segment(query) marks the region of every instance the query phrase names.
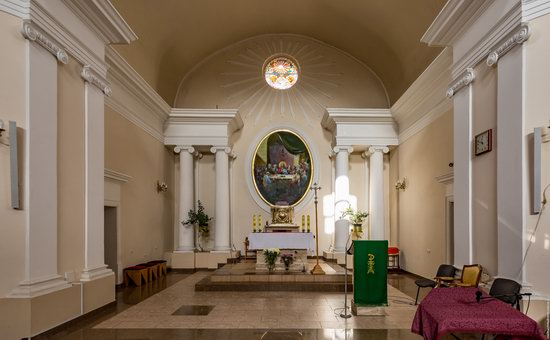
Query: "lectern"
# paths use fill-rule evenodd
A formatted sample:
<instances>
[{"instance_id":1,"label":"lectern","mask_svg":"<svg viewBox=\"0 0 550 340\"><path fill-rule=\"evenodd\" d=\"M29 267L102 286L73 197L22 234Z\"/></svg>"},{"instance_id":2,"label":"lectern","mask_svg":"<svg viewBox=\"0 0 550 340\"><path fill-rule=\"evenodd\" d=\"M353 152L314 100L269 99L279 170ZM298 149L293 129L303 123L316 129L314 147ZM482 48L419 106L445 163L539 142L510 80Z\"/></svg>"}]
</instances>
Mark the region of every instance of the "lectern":
<instances>
[{"instance_id":1,"label":"lectern","mask_svg":"<svg viewBox=\"0 0 550 340\"><path fill-rule=\"evenodd\" d=\"M357 315L363 315L358 312L358 307L380 307L388 305L387 292L387 272L388 250L388 240L381 241L365 240L353 240L354 254L354 272L354 297L352 305L352 310Z\"/></svg>"}]
</instances>

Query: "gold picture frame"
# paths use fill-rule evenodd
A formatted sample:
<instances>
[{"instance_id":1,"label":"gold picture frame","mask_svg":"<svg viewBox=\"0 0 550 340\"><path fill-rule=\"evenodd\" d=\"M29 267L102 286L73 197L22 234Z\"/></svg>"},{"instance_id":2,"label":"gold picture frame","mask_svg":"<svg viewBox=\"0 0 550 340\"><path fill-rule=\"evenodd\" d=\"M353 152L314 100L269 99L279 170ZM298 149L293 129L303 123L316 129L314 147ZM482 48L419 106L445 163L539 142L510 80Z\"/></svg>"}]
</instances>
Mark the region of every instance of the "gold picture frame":
<instances>
[{"instance_id":1,"label":"gold picture frame","mask_svg":"<svg viewBox=\"0 0 550 340\"><path fill-rule=\"evenodd\" d=\"M252 180L256 192L264 202L270 206L295 206L302 202L308 193L313 181L314 165L311 149L305 140L296 132L286 129L277 129L266 134L260 141L256 147L253 155L251 167Z\"/></svg>"}]
</instances>

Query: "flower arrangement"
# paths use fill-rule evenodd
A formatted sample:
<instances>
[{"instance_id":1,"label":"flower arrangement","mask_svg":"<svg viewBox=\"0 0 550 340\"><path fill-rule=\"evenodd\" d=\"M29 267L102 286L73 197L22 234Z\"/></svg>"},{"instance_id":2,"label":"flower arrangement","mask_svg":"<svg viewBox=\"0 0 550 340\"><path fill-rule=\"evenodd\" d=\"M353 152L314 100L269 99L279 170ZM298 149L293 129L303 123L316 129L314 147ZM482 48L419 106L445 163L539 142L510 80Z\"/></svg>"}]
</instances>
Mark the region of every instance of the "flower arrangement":
<instances>
[{"instance_id":1,"label":"flower arrangement","mask_svg":"<svg viewBox=\"0 0 550 340\"><path fill-rule=\"evenodd\" d=\"M285 266L285 270L287 270L288 272L290 264L292 264L294 260L293 254L282 254L281 257L281 262L283 262Z\"/></svg>"},{"instance_id":2,"label":"flower arrangement","mask_svg":"<svg viewBox=\"0 0 550 340\"><path fill-rule=\"evenodd\" d=\"M200 234L209 234L209 223L212 219L204 212L204 208L201 201L198 199L198 207L196 211L192 209L188 211L188 220L181 223L191 225L197 224L199 229L198 230Z\"/></svg>"},{"instance_id":3,"label":"flower arrangement","mask_svg":"<svg viewBox=\"0 0 550 340\"><path fill-rule=\"evenodd\" d=\"M264 249L263 252L264 258L269 271L271 271L274 269L276 260L277 258L280 254L280 250L277 248L267 248L269 249Z\"/></svg>"},{"instance_id":4,"label":"flower arrangement","mask_svg":"<svg viewBox=\"0 0 550 340\"><path fill-rule=\"evenodd\" d=\"M341 218L349 217L348 218L352 225L360 225L365 221L363 220L370 215L366 212L363 212L358 210L354 210L350 205L349 207L345 209L342 213Z\"/></svg>"}]
</instances>

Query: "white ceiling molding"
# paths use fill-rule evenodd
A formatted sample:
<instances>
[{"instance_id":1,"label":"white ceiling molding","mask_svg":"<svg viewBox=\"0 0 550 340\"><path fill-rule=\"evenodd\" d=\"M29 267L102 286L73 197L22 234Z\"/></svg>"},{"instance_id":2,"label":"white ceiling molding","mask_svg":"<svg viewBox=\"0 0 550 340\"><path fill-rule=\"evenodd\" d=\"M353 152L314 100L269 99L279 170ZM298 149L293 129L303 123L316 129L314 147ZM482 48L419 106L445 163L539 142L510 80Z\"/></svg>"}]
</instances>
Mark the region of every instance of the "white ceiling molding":
<instances>
[{"instance_id":1,"label":"white ceiling molding","mask_svg":"<svg viewBox=\"0 0 550 340\"><path fill-rule=\"evenodd\" d=\"M0 11L4 12L23 19L28 19L30 15L30 0L0 0Z\"/></svg>"},{"instance_id":2,"label":"white ceiling molding","mask_svg":"<svg viewBox=\"0 0 550 340\"><path fill-rule=\"evenodd\" d=\"M131 122L162 143L164 142L164 123L170 114L171 108L145 80L115 51L111 47L107 47L105 56L106 60L110 67L107 76L107 81L111 84L112 90L112 95L106 98L106 105L113 109Z\"/></svg>"},{"instance_id":3,"label":"white ceiling molding","mask_svg":"<svg viewBox=\"0 0 550 340\"><path fill-rule=\"evenodd\" d=\"M69 58L66 52L63 47L61 47L59 43L50 37L35 25L30 22L30 20L24 20L22 26L21 32L24 37L29 40L35 42L51 53L60 63L65 64L69 63Z\"/></svg>"},{"instance_id":4,"label":"white ceiling molding","mask_svg":"<svg viewBox=\"0 0 550 340\"><path fill-rule=\"evenodd\" d=\"M521 25L521 3L513 1L495 1L469 28L465 35L453 43L454 63L452 69L452 73L453 77L458 76L465 68L474 67L479 63L485 60L490 52L502 41Z\"/></svg>"},{"instance_id":5,"label":"white ceiling molding","mask_svg":"<svg viewBox=\"0 0 550 340\"><path fill-rule=\"evenodd\" d=\"M468 68L463 71L463 72L460 77L459 77L452 82L449 86L445 95L449 98L451 98L463 88L467 86L472 83L475 79L475 73L473 69L472 68Z\"/></svg>"},{"instance_id":6,"label":"white ceiling molding","mask_svg":"<svg viewBox=\"0 0 550 340\"><path fill-rule=\"evenodd\" d=\"M541 16L545 15L550 14L550 0L522 0L522 4L523 22L531 21Z\"/></svg>"},{"instance_id":7,"label":"white ceiling molding","mask_svg":"<svg viewBox=\"0 0 550 340\"><path fill-rule=\"evenodd\" d=\"M166 123L164 133L165 137L164 141L165 145L185 145L208 146L212 145L225 146L229 145L231 135L236 131L243 127L243 121L238 109L191 109L177 108L172 110L170 117Z\"/></svg>"},{"instance_id":8,"label":"white ceiling molding","mask_svg":"<svg viewBox=\"0 0 550 340\"><path fill-rule=\"evenodd\" d=\"M21 16L22 19L29 20L64 47L68 53L78 61L81 65L91 65L101 76L105 76L107 70L107 66L103 60L104 47L104 43L93 33L60 1L21 1L7 0L12 3L17 2L22 6L28 6L25 10L27 13Z\"/></svg>"},{"instance_id":9,"label":"white ceiling molding","mask_svg":"<svg viewBox=\"0 0 550 340\"><path fill-rule=\"evenodd\" d=\"M372 109L350 108L327 108L321 122L322 127L333 133L335 145L346 145L351 146L356 145L360 146L379 145L398 145L397 125L391 113L390 109Z\"/></svg>"},{"instance_id":10,"label":"white ceiling molding","mask_svg":"<svg viewBox=\"0 0 550 340\"><path fill-rule=\"evenodd\" d=\"M132 176L109 169L105 168L104 171L104 178L106 178L120 182L127 183L131 178L132 180Z\"/></svg>"},{"instance_id":11,"label":"white ceiling molding","mask_svg":"<svg viewBox=\"0 0 550 340\"><path fill-rule=\"evenodd\" d=\"M415 81L391 108L391 112L399 127L400 135L400 143L421 130L438 117L449 109L448 101L445 96L448 84L452 81L450 68L452 64L452 49L448 48L443 51Z\"/></svg>"},{"instance_id":12,"label":"white ceiling molding","mask_svg":"<svg viewBox=\"0 0 550 340\"><path fill-rule=\"evenodd\" d=\"M87 24L89 28L102 38L106 44L115 43L119 43L128 44L134 41L138 38L136 35L115 8L109 0L63 0L63 3L73 11L78 16L80 20Z\"/></svg>"},{"instance_id":13,"label":"white ceiling molding","mask_svg":"<svg viewBox=\"0 0 550 340\"><path fill-rule=\"evenodd\" d=\"M420 41L431 46L447 46L451 45L455 38L460 35L470 24L478 18L481 14L494 0L455 0L448 1L436 18L422 37Z\"/></svg>"},{"instance_id":14,"label":"white ceiling molding","mask_svg":"<svg viewBox=\"0 0 550 340\"><path fill-rule=\"evenodd\" d=\"M420 132L445 114L453 109L453 103L445 98L445 99L436 106L431 110L420 118L407 128L403 130L400 130L399 137L399 144L406 142L410 138Z\"/></svg>"},{"instance_id":15,"label":"white ceiling molding","mask_svg":"<svg viewBox=\"0 0 550 340\"><path fill-rule=\"evenodd\" d=\"M529 38L530 34L530 30L528 25L524 24L515 32L507 39L493 51L488 55L486 62L488 66L496 66L500 57L504 55L514 47L519 44L521 44Z\"/></svg>"},{"instance_id":16,"label":"white ceiling molding","mask_svg":"<svg viewBox=\"0 0 550 340\"><path fill-rule=\"evenodd\" d=\"M108 82L99 75L92 67L88 66L84 66L81 71L81 77L86 81L95 86L103 92L106 96L110 96L112 94L112 90Z\"/></svg>"},{"instance_id":17,"label":"white ceiling molding","mask_svg":"<svg viewBox=\"0 0 550 340\"><path fill-rule=\"evenodd\" d=\"M139 73L128 64L121 55L111 47L107 47L105 51L105 58L110 67L108 74L108 78L112 78L117 79L120 83L124 85L125 89L136 96L136 98L140 100L150 109L152 114L163 120L167 119L171 111L171 107L162 98L139 74Z\"/></svg>"}]
</instances>

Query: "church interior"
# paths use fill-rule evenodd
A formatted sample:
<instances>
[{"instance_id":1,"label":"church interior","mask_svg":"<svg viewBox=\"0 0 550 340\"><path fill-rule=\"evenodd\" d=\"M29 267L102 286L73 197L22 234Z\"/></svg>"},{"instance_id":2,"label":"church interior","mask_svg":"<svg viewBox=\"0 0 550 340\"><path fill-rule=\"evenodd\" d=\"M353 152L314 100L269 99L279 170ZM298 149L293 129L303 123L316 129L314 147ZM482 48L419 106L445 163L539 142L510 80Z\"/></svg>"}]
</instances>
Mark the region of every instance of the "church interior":
<instances>
[{"instance_id":1,"label":"church interior","mask_svg":"<svg viewBox=\"0 0 550 340\"><path fill-rule=\"evenodd\" d=\"M547 339L550 319L550 219L546 200L550 197L550 66L550 0L283 0L275 2L244 0L0 0L0 299L0 339L420 339L479 339L482 335Z\"/></svg>"}]
</instances>

